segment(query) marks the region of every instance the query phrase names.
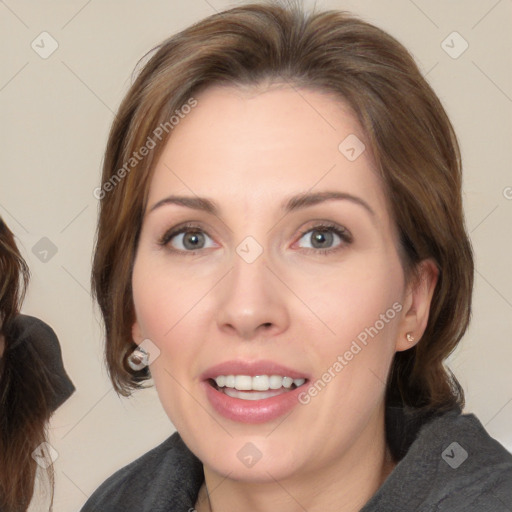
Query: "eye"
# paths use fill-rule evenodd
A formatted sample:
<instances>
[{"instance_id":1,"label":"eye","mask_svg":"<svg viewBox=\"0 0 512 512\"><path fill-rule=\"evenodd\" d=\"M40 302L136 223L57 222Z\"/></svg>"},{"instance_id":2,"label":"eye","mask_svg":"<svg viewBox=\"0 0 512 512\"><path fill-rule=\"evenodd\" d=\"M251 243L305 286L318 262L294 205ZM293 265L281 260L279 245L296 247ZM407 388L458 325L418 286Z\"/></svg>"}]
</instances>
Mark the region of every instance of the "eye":
<instances>
[{"instance_id":1,"label":"eye","mask_svg":"<svg viewBox=\"0 0 512 512\"><path fill-rule=\"evenodd\" d=\"M301 237L299 241L303 239L310 242L310 246L305 248L321 254L327 254L342 249L344 245L350 244L353 240L351 234L344 228L331 224L319 224L301 233ZM332 244L335 243L337 238L341 243L333 247Z\"/></svg>"},{"instance_id":2,"label":"eye","mask_svg":"<svg viewBox=\"0 0 512 512\"><path fill-rule=\"evenodd\" d=\"M303 239L310 242L310 246L305 248L309 251L322 254L328 254L342 249L344 245L352 243L353 239L348 230L334 224L329 224L323 223L314 226L302 232L299 241ZM215 247L213 240L210 246L206 245L207 239L212 240L210 236L200 227L194 224L186 224L188 225L174 227L169 230L162 236L158 242L162 246L166 246L173 252L184 254L196 254L194 251ZM333 247L332 244L338 240L338 244Z\"/></svg>"},{"instance_id":3,"label":"eye","mask_svg":"<svg viewBox=\"0 0 512 512\"><path fill-rule=\"evenodd\" d=\"M215 246L215 244L209 246L205 245L207 239L212 239L199 227L192 224L188 224L184 226L172 228L165 233L161 238L158 243L163 246L168 246L171 251L176 252L189 253L194 254L194 250L199 250Z\"/></svg>"}]
</instances>

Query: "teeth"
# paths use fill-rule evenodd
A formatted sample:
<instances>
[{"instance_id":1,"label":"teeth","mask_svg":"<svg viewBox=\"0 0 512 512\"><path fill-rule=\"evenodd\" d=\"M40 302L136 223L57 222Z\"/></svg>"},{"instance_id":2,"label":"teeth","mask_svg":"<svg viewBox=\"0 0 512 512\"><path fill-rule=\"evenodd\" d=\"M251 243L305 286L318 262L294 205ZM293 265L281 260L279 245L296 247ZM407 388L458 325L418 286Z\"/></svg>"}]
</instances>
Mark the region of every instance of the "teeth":
<instances>
[{"instance_id":1,"label":"teeth","mask_svg":"<svg viewBox=\"0 0 512 512\"><path fill-rule=\"evenodd\" d=\"M224 376L222 375L215 378L215 382L219 388L232 388L241 391L261 391L276 390L282 388L290 389L294 383L297 388L305 383L305 379L295 379L285 376L285 377L274 375L270 376L264 375L259 375L254 377L243 375L232 375Z\"/></svg>"},{"instance_id":2,"label":"teeth","mask_svg":"<svg viewBox=\"0 0 512 512\"><path fill-rule=\"evenodd\" d=\"M293 383L293 379L292 379L289 377L285 377L282 379L283 385L283 387L287 388L291 388L291 387Z\"/></svg>"},{"instance_id":3,"label":"teeth","mask_svg":"<svg viewBox=\"0 0 512 512\"><path fill-rule=\"evenodd\" d=\"M267 391L269 388L269 382L270 380L268 376L264 375L260 376L256 376L252 378L252 386L251 386L253 390L262 391Z\"/></svg>"},{"instance_id":4,"label":"teeth","mask_svg":"<svg viewBox=\"0 0 512 512\"><path fill-rule=\"evenodd\" d=\"M235 376L235 388L240 391L248 391L252 389L252 377L248 376L242 376L238 375L240 376Z\"/></svg>"},{"instance_id":5,"label":"teeth","mask_svg":"<svg viewBox=\"0 0 512 512\"><path fill-rule=\"evenodd\" d=\"M278 389L282 387L282 377L278 376L271 376L269 380L269 385L270 389Z\"/></svg>"}]
</instances>

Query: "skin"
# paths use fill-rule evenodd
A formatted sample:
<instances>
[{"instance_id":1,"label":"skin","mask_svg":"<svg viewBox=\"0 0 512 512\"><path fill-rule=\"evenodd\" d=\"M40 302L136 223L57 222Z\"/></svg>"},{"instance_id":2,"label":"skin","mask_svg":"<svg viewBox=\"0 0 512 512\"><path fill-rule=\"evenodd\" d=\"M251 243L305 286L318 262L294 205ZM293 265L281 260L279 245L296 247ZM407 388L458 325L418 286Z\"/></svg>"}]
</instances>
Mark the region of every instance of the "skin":
<instances>
[{"instance_id":1,"label":"skin","mask_svg":"<svg viewBox=\"0 0 512 512\"><path fill-rule=\"evenodd\" d=\"M358 511L375 492L395 465L385 444L384 401L385 383L394 353L414 346L425 330L438 271L428 259L421 264L422 279L416 287L406 283L397 248L396 228L390 216L383 187L374 171L368 150L351 163L337 148L349 133L366 140L351 110L338 99L321 92L278 84L254 90L215 85L197 96L198 106L176 126L154 170L133 271L133 294L136 316L132 331L137 344L148 337L161 351L150 367L161 402L186 444L202 461L213 510L294 511ZM320 378L366 327L373 325L396 301L403 307L309 404L296 406L288 416L258 425L238 423L218 415L206 398L198 376L212 365L232 359L269 359ZM376 215L350 200L331 200L283 215L279 204L294 194L327 190L346 192L365 200ZM183 245L183 235L177 235L164 247L157 242L169 228L194 220L205 235L196 252ZM207 197L219 203L219 216L170 203L150 211L154 205L171 194ZM350 244L335 235L322 247L338 249L325 255L313 243L317 221L331 222L348 230L354 239ZM249 235L263 247L263 252L252 264L239 257L235 249ZM261 451L261 459L248 469L236 454L249 441ZM196 506L197 511L210 510L203 485ZM415 336L413 343L406 340L408 331Z\"/></svg>"}]
</instances>

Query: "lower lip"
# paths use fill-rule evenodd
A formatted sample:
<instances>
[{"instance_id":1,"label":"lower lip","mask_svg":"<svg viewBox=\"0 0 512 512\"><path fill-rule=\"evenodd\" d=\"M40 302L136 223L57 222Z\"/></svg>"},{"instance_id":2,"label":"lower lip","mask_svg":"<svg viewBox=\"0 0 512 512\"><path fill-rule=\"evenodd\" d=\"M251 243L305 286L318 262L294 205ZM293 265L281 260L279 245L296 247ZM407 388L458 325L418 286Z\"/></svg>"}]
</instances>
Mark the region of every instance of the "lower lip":
<instances>
[{"instance_id":1,"label":"lower lip","mask_svg":"<svg viewBox=\"0 0 512 512\"><path fill-rule=\"evenodd\" d=\"M278 418L290 411L299 404L298 396L304 387L304 385L292 390L273 397L260 400L245 400L231 397L216 389L206 380L202 384L205 388L206 395L212 406L219 414L226 418L237 422L254 424L267 422Z\"/></svg>"}]
</instances>

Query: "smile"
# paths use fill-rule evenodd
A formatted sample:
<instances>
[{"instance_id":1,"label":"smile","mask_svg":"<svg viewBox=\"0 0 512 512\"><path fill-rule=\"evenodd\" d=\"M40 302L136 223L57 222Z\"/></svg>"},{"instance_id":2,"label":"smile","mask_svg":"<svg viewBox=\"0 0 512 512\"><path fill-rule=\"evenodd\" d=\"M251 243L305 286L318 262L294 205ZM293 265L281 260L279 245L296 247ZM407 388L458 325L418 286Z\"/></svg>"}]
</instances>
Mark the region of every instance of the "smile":
<instances>
[{"instance_id":1,"label":"smile","mask_svg":"<svg viewBox=\"0 0 512 512\"><path fill-rule=\"evenodd\" d=\"M202 383L208 400L215 411L222 416L233 421L245 423L261 423L273 420L287 413L299 403L298 398L299 391L310 379L305 375L293 370L268 361L246 362L233 361L221 364L210 369L202 375Z\"/></svg>"},{"instance_id":2,"label":"smile","mask_svg":"<svg viewBox=\"0 0 512 512\"><path fill-rule=\"evenodd\" d=\"M221 375L209 381L218 390L231 397L246 400L261 400L277 396L302 386L307 381L304 378L294 379L277 375L258 375L253 377L246 375Z\"/></svg>"}]
</instances>

